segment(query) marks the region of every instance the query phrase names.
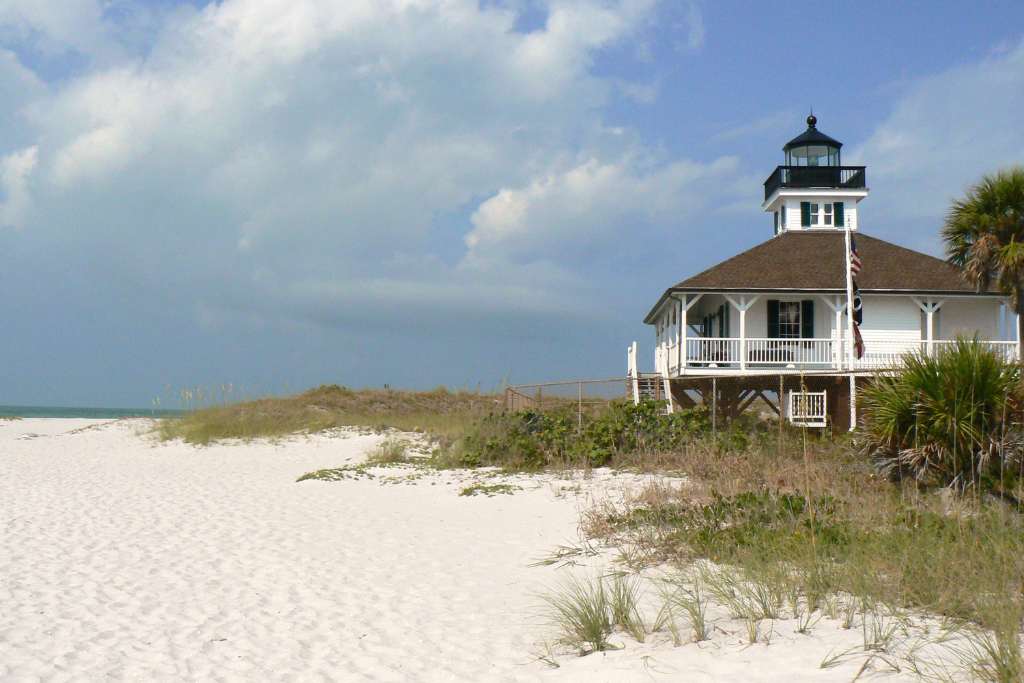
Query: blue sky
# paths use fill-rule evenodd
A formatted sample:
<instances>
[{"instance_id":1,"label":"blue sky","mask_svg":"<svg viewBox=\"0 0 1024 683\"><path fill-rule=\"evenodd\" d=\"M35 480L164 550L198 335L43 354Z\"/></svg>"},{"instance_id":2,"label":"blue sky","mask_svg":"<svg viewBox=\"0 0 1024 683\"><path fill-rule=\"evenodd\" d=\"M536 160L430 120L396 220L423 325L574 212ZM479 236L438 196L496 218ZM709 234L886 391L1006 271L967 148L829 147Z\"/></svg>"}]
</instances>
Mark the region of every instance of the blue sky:
<instances>
[{"instance_id":1,"label":"blue sky","mask_svg":"<svg viewBox=\"0 0 1024 683\"><path fill-rule=\"evenodd\" d=\"M844 142L844 161L866 163L872 194L861 207L864 232L938 254L937 232L948 203L985 172L1024 160L1024 6L1019 3L714 3L644 0L350 0L225 0L218 3L124 0L0 0L0 311L5 322L0 341L0 403L143 406L186 387L235 386L237 395L296 390L320 383L492 389L501 382L622 374L626 344L637 338L649 351L652 335L639 321L665 286L771 236L771 221L758 210L762 184L813 105L821 129Z\"/></svg>"}]
</instances>

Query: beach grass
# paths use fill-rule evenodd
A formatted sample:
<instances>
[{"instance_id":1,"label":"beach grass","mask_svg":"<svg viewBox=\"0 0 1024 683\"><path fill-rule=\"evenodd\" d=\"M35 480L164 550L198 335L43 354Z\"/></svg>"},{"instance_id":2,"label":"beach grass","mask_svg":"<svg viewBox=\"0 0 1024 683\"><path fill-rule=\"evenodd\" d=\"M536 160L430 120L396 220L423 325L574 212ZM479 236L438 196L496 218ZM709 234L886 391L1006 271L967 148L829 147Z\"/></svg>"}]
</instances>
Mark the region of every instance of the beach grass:
<instances>
[{"instance_id":1,"label":"beach grass","mask_svg":"<svg viewBox=\"0 0 1024 683\"><path fill-rule=\"evenodd\" d=\"M557 626L561 634L559 641L562 645L574 648L582 655L615 648L608 640L613 630L614 624L612 604L604 577L588 578L570 577L558 588L544 597L549 609L549 616L553 624Z\"/></svg>"},{"instance_id":2,"label":"beach grass","mask_svg":"<svg viewBox=\"0 0 1024 683\"><path fill-rule=\"evenodd\" d=\"M861 630L863 645L855 654L886 662L903 632L901 615L909 610L945 619L959 628L954 658L978 680L1018 681L1023 670L1019 640L1024 612L1024 515L998 497L963 497L944 489L923 489L913 483L895 484L876 475L850 447L816 440L806 450L790 448L781 453L752 449L727 453L697 448L671 456L676 470L686 474L685 483L650 485L625 503L599 505L586 512L583 526L590 539L620 549L620 556L632 567L674 565L683 578L662 593L667 612L687 614L696 634L706 628L699 603L703 595L746 624L751 642L767 635L758 625L793 615L799 632L809 631L825 613L840 620L841 627Z\"/></svg>"},{"instance_id":3,"label":"beach grass","mask_svg":"<svg viewBox=\"0 0 1024 683\"><path fill-rule=\"evenodd\" d=\"M425 433L436 439L447 442L456 440L473 424L488 414L502 408L501 395L448 390L443 388L422 392L375 389L354 390L336 385L324 385L293 396L267 398L194 410L181 417L160 420L158 434L165 440L180 438L189 443L200 445L230 439L277 438L295 434L320 432L343 427L363 427L375 430L395 429L402 431Z\"/></svg>"}]
</instances>

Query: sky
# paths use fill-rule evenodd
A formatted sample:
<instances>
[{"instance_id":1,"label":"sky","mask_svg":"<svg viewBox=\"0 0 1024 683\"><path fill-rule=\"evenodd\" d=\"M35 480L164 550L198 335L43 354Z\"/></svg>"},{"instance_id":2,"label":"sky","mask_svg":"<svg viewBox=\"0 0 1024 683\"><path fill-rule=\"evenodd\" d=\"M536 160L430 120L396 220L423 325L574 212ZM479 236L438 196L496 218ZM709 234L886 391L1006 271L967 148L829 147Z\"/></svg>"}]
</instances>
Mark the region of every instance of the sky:
<instances>
[{"instance_id":1,"label":"sky","mask_svg":"<svg viewBox=\"0 0 1024 683\"><path fill-rule=\"evenodd\" d=\"M1024 160L1024 2L767 3L627 0L0 0L0 404L148 407L159 397L166 408L187 387L244 396L293 391L320 384L492 390L507 383L624 375L626 345L637 339L649 365L654 333L640 321L665 287L772 236L771 218L760 211L762 185L813 106L819 129L843 142L843 163L866 164L870 196L860 205L863 232L941 256L938 232L948 205L984 174Z\"/></svg>"}]
</instances>

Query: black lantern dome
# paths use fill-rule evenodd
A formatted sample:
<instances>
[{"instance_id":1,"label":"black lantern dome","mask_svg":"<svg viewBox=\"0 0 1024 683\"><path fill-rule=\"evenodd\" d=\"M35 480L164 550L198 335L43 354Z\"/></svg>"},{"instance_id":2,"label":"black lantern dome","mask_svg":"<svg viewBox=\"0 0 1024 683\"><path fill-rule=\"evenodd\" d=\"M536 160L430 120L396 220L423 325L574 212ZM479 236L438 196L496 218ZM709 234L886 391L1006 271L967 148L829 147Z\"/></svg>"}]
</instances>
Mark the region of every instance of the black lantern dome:
<instances>
[{"instance_id":1,"label":"black lantern dome","mask_svg":"<svg viewBox=\"0 0 1024 683\"><path fill-rule=\"evenodd\" d=\"M812 114L807 117L808 129L790 141L783 147L786 157L786 166L841 166L840 149L843 144L816 129L817 118Z\"/></svg>"}]
</instances>

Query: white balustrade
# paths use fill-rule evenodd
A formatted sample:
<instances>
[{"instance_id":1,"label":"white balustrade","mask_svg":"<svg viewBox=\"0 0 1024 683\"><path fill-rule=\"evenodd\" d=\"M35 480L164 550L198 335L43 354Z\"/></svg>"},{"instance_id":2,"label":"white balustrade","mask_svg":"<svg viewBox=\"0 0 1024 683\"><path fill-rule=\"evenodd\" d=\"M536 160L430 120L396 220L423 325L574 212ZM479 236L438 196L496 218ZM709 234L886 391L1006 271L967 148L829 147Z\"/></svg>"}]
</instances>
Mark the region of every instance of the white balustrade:
<instances>
[{"instance_id":1,"label":"white balustrade","mask_svg":"<svg viewBox=\"0 0 1024 683\"><path fill-rule=\"evenodd\" d=\"M752 365L760 365L806 367L828 367L833 365L834 357L832 349L833 339L802 339L754 338L747 340L748 363Z\"/></svg>"},{"instance_id":2,"label":"white balustrade","mask_svg":"<svg viewBox=\"0 0 1024 683\"><path fill-rule=\"evenodd\" d=\"M687 337L684 341L682 367L679 362L679 346L676 344L661 346L656 354L656 365L659 370L667 368L671 376L678 376L684 369L730 369L740 372L742 356L745 349L747 370L772 368L806 370L847 370L848 342L834 339L734 338L716 337ZM884 369L898 366L906 353L928 353L928 344L925 340L905 339L866 339L864 357L854 360L854 368L863 370ZM1008 361L1018 361L1018 343L1011 341L984 341L986 345ZM934 354L956 342L950 340L934 340L932 348Z\"/></svg>"},{"instance_id":3,"label":"white balustrade","mask_svg":"<svg viewBox=\"0 0 1024 683\"><path fill-rule=\"evenodd\" d=\"M827 396L825 391L815 392L793 392L789 393L788 418L794 424L803 426L820 427L826 426L827 409Z\"/></svg>"},{"instance_id":4,"label":"white balustrade","mask_svg":"<svg viewBox=\"0 0 1024 683\"><path fill-rule=\"evenodd\" d=\"M688 366L697 365L722 367L740 363L740 338L697 337L699 338L686 338L686 349L685 360Z\"/></svg>"}]
</instances>

